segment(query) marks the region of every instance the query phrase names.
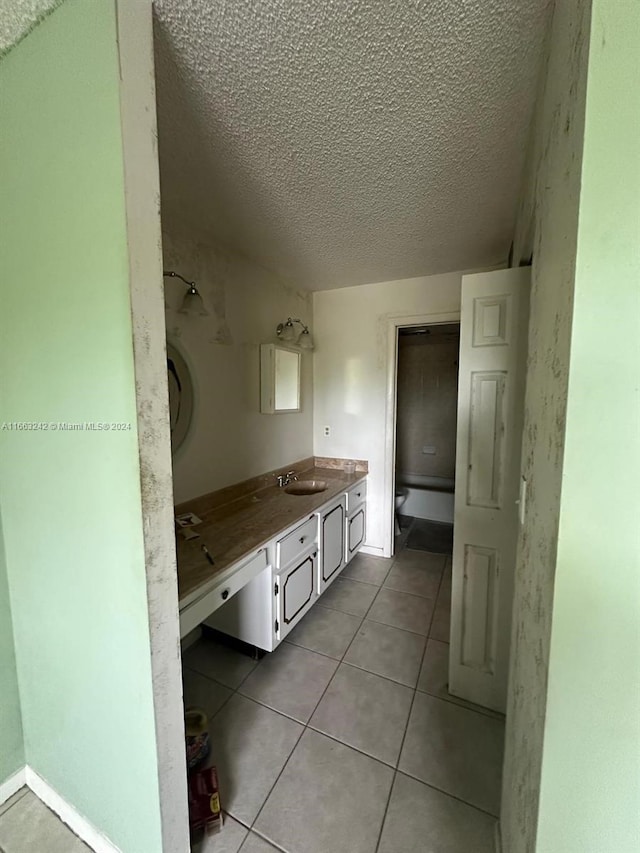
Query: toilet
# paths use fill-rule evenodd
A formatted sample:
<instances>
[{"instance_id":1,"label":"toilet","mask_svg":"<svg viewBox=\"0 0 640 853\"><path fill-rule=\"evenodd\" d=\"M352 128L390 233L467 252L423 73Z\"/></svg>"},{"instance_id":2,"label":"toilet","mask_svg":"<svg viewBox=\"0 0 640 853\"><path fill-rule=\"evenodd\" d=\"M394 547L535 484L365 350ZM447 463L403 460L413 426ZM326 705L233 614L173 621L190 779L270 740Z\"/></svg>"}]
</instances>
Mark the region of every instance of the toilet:
<instances>
[{"instance_id":1,"label":"toilet","mask_svg":"<svg viewBox=\"0 0 640 853\"><path fill-rule=\"evenodd\" d=\"M395 493L395 534L396 536L401 534L401 527L399 521L399 511L407 499L407 489L396 488Z\"/></svg>"}]
</instances>

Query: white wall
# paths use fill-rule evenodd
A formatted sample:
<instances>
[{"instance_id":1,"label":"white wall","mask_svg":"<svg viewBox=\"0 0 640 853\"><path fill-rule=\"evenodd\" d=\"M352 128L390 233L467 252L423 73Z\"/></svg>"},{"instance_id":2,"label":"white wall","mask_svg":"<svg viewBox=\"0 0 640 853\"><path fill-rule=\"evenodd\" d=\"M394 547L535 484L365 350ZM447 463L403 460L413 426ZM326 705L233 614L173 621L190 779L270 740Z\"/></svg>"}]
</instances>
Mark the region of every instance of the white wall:
<instances>
[{"instance_id":1,"label":"white wall","mask_svg":"<svg viewBox=\"0 0 640 853\"><path fill-rule=\"evenodd\" d=\"M366 459L369 463L367 531L366 546L382 551L387 512L384 500L385 429L387 408L388 334L389 319L399 316L445 314L460 311L461 273L448 274L385 282L314 293L314 331L315 335L313 445L315 455ZM332 429L329 437L324 436L325 425Z\"/></svg>"},{"instance_id":2,"label":"white wall","mask_svg":"<svg viewBox=\"0 0 640 853\"><path fill-rule=\"evenodd\" d=\"M275 327L289 316L299 317L313 328L311 293L294 290L268 271L245 258L192 236L164 233L163 240L165 269L173 269L196 283L212 316L204 318L177 314L186 286L177 280L165 279L167 334L189 363L195 387L195 406L193 422L187 439L174 458L174 501L178 503L312 455L312 354L302 352L302 412L298 414L264 415L260 413L259 384L259 344L275 341ZM221 317L226 319L233 341L230 346L214 342Z\"/></svg>"}]
</instances>

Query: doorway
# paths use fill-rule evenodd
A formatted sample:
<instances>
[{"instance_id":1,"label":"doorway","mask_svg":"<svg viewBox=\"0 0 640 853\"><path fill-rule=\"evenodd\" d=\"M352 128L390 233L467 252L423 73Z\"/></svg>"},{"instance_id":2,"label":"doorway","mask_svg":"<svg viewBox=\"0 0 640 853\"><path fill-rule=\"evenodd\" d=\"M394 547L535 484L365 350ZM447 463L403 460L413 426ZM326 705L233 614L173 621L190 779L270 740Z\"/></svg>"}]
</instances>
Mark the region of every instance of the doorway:
<instances>
[{"instance_id":1,"label":"doorway","mask_svg":"<svg viewBox=\"0 0 640 853\"><path fill-rule=\"evenodd\" d=\"M397 328L394 500L394 553L402 546L412 550L451 556L453 547L454 502L458 369L460 337L459 323L439 323Z\"/></svg>"},{"instance_id":2,"label":"doorway","mask_svg":"<svg viewBox=\"0 0 640 853\"><path fill-rule=\"evenodd\" d=\"M385 519L384 556L391 557L406 544L414 526L414 541L425 542L424 533L429 524L413 525L410 519L416 518L441 524L453 524L453 485L449 481L454 478L455 454L455 412L457 390L452 395L453 415L453 433L447 441L448 468L443 465L445 444L437 441L434 436L446 432L435 423L424 425L420 415L424 403L429 404L424 392L425 364L432 361L427 356L435 352L443 356L447 349L451 353L459 343L460 312L440 314L402 316L389 319L387 331L387 407L385 453ZM430 363L426 371L427 383L431 386L438 383L438 367ZM437 398L443 398L436 388L432 388L431 404ZM438 530L446 537L452 532L445 527ZM399 407L401 416L400 440L398 434L398 417ZM399 375L401 359L408 369ZM457 387L457 365L455 365L455 382ZM445 470L450 476L442 476ZM396 508L396 496L400 505ZM449 365L449 374L454 366Z\"/></svg>"}]
</instances>

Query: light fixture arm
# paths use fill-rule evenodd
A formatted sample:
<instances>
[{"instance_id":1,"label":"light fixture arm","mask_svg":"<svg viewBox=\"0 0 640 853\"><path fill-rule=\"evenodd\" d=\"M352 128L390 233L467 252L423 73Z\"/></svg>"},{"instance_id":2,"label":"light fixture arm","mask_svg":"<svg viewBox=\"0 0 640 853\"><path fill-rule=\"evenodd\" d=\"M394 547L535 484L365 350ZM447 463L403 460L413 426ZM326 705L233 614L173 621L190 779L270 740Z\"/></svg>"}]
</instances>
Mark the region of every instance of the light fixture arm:
<instances>
[{"instance_id":1,"label":"light fixture arm","mask_svg":"<svg viewBox=\"0 0 640 853\"><path fill-rule=\"evenodd\" d=\"M181 308L177 312L184 314L195 314L201 316L208 316L209 312L207 310L201 295L198 290L194 281L189 281L177 272L166 269L163 273L163 277L179 278L189 288L184 295Z\"/></svg>"},{"instance_id":2,"label":"light fixture arm","mask_svg":"<svg viewBox=\"0 0 640 853\"><path fill-rule=\"evenodd\" d=\"M296 323L302 326L303 332L309 333L308 327L298 318L293 318L289 317L285 323L281 323L277 325L276 333L278 337L282 336L285 326L291 326Z\"/></svg>"},{"instance_id":3,"label":"light fixture arm","mask_svg":"<svg viewBox=\"0 0 640 853\"><path fill-rule=\"evenodd\" d=\"M276 335L279 340L292 344L306 350L312 350L314 347L312 337L308 327L298 318L293 318L289 317L286 322L278 324L276 331ZM302 327L302 331L297 334L294 324L298 324Z\"/></svg>"},{"instance_id":4,"label":"light fixture arm","mask_svg":"<svg viewBox=\"0 0 640 853\"><path fill-rule=\"evenodd\" d=\"M170 277L179 279L188 285L191 293L197 293L195 281L189 281L181 275L174 271L167 270L163 272L163 277Z\"/></svg>"}]
</instances>

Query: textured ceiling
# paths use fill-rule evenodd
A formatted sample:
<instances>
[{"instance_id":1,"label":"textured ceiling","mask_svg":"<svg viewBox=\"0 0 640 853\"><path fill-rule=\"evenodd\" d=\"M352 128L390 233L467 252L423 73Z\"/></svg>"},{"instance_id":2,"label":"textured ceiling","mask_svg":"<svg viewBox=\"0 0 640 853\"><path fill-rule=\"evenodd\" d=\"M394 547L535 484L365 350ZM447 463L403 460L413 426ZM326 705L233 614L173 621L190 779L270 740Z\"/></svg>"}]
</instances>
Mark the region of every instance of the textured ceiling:
<instances>
[{"instance_id":1,"label":"textured ceiling","mask_svg":"<svg viewBox=\"0 0 640 853\"><path fill-rule=\"evenodd\" d=\"M166 229L192 232L230 246L285 277L298 287L324 288L493 265L506 259L512 233L528 132L551 0L315 0L154 0L163 216ZM18 40L60 0L0 0L0 53Z\"/></svg>"},{"instance_id":2,"label":"textured ceiling","mask_svg":"<svg viewBox=\"0 0 640 853\"><path fill-rule=\"evenodd\" d=\"M160 159L165 228L195 229L233 247L303 287L318 289L492 265L507 259L549 10L549 0L305 0L155 0Z\"/></svg>"},{"instance_id":3,"label":"textured ceiling","mask_svg":"<svg viewBox=\"0 0 640 853\"><path fill-rule=\"evenodd\" d=\"M52 10L62 0L0 0L0 56L27 34L38 21Z\"/></svg>"}]
</instances>

